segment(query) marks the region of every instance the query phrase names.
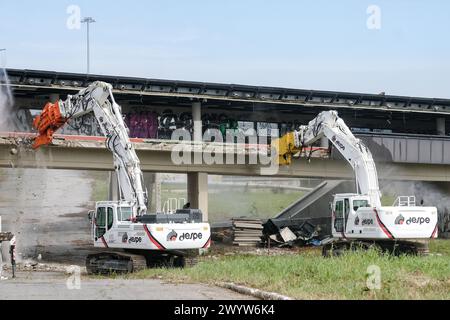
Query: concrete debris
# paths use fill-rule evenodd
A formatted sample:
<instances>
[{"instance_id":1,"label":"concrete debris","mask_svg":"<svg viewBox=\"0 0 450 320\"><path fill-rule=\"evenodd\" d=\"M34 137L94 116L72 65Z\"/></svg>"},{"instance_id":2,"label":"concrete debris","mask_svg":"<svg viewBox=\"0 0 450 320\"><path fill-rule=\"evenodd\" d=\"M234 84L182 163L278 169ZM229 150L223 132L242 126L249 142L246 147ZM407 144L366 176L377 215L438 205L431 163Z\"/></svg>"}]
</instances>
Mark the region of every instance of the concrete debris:
<instances>
[{"instance_id":1,"label":"concrete debris","mask_svg":"<svg viewBox=\"0 0 450 320\"><path fill-rule=\"evenodd\" d=\"M293 241L297 239L297 236L287 227L280 231L280 236L283 240L285 242Z\"/></svg>"},{"instance_id":2,"label":"concrete debris","mask_svg":"<svg viewBox=\"0 0 450 320\"><path fill-rule=\"evenodd\" d=\"M217 283L216 285L239 293L247 295L252 296L259 299L269 301L274 301L276 300L283 301L294 300L290 297L286 296L276 293L272 292L268 292L258 289L251 288L239 285L237 285L233 283L226 283L220 282L222 283Z\"/></svg>"},{"instance_id":3,"label":"concrete debris","mask_svg":"<svg viewBox=\"0 0 450 320\"><path fill-rule=\"evenodd\" d=\"M233 241L233 245L240 246L250 247L254 247L258 246L261 242L261 238L263 234L262 231L263 230L262 221L258 219L254 219L240 218L238 219L236 218L232 220L233 228L233 234L234 236Z\"/></svg>"},{"instance_id":4,"label":"concrete debris","mask_svg":"<svg viewBox=\"0 0 450 320\"><path fill-rule=\"evenodd\" d=\"M274 219L270 219L262 226L264 227L262 240L265 247L291 248L297 246L307 246L312 245L316 246L321 244L318 231L316 227L308 221L300 220Z\"/></svg>"},{"instance_id":5,"label":"concrete debris","mask_svg":"<svg viewBox=\"0 0 450 320\"><path fill-rule=\"evenodd\" d=\"M262 230L263 230L262 221L258 219L244 218L235 218L227 222L214 224L212 228L212 240L216 242L221 243L242 247L256 247L261 244Z\"/></svg>"},{"instance_id":6,"label":"concrete debris","mask_svg":"<svg viewBox=\"0 0 450 320\"><path fill-rule=\"evenodd\" d=\"M13 234L9 232L0 232L0 242L5 241L9 241L13 238Z\"/></svg>"},{"instance_id":7,"label":"concrete debris","mask_svg":"<svg viewBox=\"0 0 450 320\"><path fill-rule=\"evenodd\" d=\"M26 261L28 262L18 263L16 266L17 271L26 272L58 272L67 274L71 274L73 271L73 267L65 264L58 264L40 263L33 261ZM79 267L81 275L86 273L85 267ZM11 266L5 266L2 268L6 271L11 271Z\"/></svg>"}]
</instances>

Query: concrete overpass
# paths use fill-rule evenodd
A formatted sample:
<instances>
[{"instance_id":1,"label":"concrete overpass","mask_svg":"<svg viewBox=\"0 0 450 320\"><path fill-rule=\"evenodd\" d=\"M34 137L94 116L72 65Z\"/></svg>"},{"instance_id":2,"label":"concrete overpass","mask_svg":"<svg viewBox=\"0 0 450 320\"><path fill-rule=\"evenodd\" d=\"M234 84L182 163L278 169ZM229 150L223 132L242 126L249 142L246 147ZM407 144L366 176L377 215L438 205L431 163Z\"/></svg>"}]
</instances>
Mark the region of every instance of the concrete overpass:
<instances>
[{"instance_id":1,"label":"concrete overpass","mask_svg":"<svg viewBox=\"0 0 450 320\"><path fill-rule=\"evenodd\" d=\"M232 84L205 83L186 81L135 78L118 76L75 74L62 72L7 69L15 99L15 107L17 112L16 121L20 127L19 131L27 132L31 124L30 110L40 110L49 101L54 101L76 92L97 80L109 82L113 85L116 100L123 108L125 114L135 114L143 110L156 113L161 117L168 110L181 117L183 113L191 114L194 121L199 122L206 116L212 118L223 115L236 121L251 122L256 130L259 123L277 125L282 133L284 129L289 130L298 125L307 123L321 111L333 109L338 111L350 128L368 130L372 132L384 132L445 135L449 133L450 123L450 99L394 96L382 94L370 94L253 86ZM78 135L90 135L85 132L79 132ZM153 134L144 138L156 138ZM247 126L243 125L245 131Z\"/></svg>"},{"instance_id":2,"label":"concrete overpass","mask_svg":"<svg viewBox=\"0 0 450 320\"><path fill-rule=\"evenodd\" d=\"M144 172L182 173L188 175L188 199L194 207L202 208L207 218L208 206L208 175L261 176L269 166L260 160L269 160L267 145L241 145L210 143L197 144L193 143L139 139L133 139ZM104 137L55 136L54 145L35 151L30 148L33 134L0 134L0 168L35 168L58 169L114 171L112 154L105 148ZM384 157L377 164L380 179L392 180L423 181L450 182L450 141L446 139L429 139L428 155L434 152L442 156L431 158L415 157L413 143L404 142L405 137L377 137L384 140L380 143L385 153L377 152L376 158ZM289 167L281 167L271 173L271 177L342 179L353 179L353 171L345 161L321 148L315 148L311 161L306 160L307 151ZM178 164L173 162L173 151L182 146L186 152L192 152L191 161L198 155L204 160L202 156L210 153L214 148L216 155L228 153L233 155L233 164L209 163ZM386 158L390 145L394 156ZM420 152L420 144L424 148L424 141L417 141ZM238 156L243 162L237 163ZM405 145L403 152L400 146ZM259 161L251 163L255 158Z\"/></svg>"},{"instance_id":3,"label":"concrete overpass","mask_svg":"<svg viewBox=\"0 0 450 320\"><path fill-rule=\"evenodd\" d=\"M270 159L267 145L241 145L210 143L199 144L157 140L133 139L144 172L183 173L204 173L213 175L260 176L268 175L273 177L343 179L353 179L353 172L351 167L334 152L329 156L328 151L321 148L315 148L311 161L306 160L307 151L303 153L301 158L288 167L281 167L272 173L264 173L271 166L266 164ZM31 149L29 144L34 134L24 134L13 133L0 135L0 168L35 168L110 171L114 170L111 152L107 150L104 143L105 139L98 137L56 136L53 146L44 147L37 151ZM409 151L410 156L403 159L392 159L388 161L380 158L384 154L375 154L375 159L379 159L377 165L380 179L393 180L432 181L450 181L450 140L441 140L441 150L435 153L442 155L440 161L429 162L420 161L422 157L413 162L413 151L403 150L406 155ZM182 146L187 153L192 152L191 163L173 163L172 152ZM224 163L210 163L203 158L201 163L194 163L197 154L211 154L212 149L216 151L216 156L223 159ZM225 153L232 154L234 159L234 163L226 164ZM429 140L430 145L437 145L438 140ZM244 163L237 163L238 155ZM384 138L386 142L395 138ZM257 158L257 162L251 162Z\"/></svg>"},{"instance_id":4,"label":"concrete overpass","mask_svg":"<svg viewBox=\"0 0 450 320\"><path fill-rule=\"evenodd\" d=\"M217 116L223 114L235 120L248 123L256 129L261 125L275 124L279 129L291 130L299 124L307 123L321 111L335 109L355 132L367 132L358 136L368 145L376 160L380 179L450 182L450 139L447 135L450 121L450 100L429 98L392 96L383 94L367 94L223 84L96 75L75 74L59 72L8 69L8 73L15 98L14 121L16 127L10 130L30 132L32 110L39 110L49 101L53 101L75 92L98 80L113 84L115 98L129 117L144 110L162 116L168 108L181 117L182 113L190 114L194 123L191 135L196 142L201 140L204 115ZM245 161L231 164L213 163L175 164L172 158L172 151L179 143L157 140L142 139L134 140L144 172L160 172L188 174L189 201L207 213L207 175L260 176L268 166L250 159L267 156L267 146L243 145L231 151L235 159L242 155ZM0 135L0 167L7 168L15 167L113 171L112 155L105 148L102 138L59 136L54 145L36 152L29 150L30 134ZM343 179L353 179L353 173L349 165L333 149L330 155L318 150L310 163L303 157L289 167L279 168L271 177ZM228 145L202 144L202 148L215 147L229 149ZM204 152L193 151L192 159L199 155L203 159ZM158 130L164 126L159 119L157 137L163 139ZM79 135L96 134L92 133L75 132ZM392 132L395 134L378 134L378 132Z\"/></svg>"}]
</instances>

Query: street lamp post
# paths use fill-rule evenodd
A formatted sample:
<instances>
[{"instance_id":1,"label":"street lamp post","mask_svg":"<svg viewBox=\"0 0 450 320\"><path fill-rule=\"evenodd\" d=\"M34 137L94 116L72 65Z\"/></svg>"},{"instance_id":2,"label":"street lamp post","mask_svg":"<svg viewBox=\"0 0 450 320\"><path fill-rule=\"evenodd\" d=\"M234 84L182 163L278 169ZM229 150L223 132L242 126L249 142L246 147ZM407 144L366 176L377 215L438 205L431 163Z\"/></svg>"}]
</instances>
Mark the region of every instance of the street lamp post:
<instances>
[{"instance_id":1,"label":"street lamp post","mask_svg":"<svg viewBox=\"0 0 450 320\"><path fill-rule=\"evenodd\" d=\"M1 59L0 63L2 68L5 68L6 62L5 63L6 59L6 53L5 56L2 56ZM6 48L2 48L1 47L0 52L5 52L7 51Z\"/></svg>"},{"instance_id":2,"label":"street lamp post","mask_svg":"<svg viewBox=\"0 0 450 320\"><path fill-rule=\"evenodd\" d=\"M97 22L91 17L87 17L83 19L82 18L81 23L86 23L87 25L87 74L91 73L90 72L90 24Z\"/></svg>"}]
</instances>

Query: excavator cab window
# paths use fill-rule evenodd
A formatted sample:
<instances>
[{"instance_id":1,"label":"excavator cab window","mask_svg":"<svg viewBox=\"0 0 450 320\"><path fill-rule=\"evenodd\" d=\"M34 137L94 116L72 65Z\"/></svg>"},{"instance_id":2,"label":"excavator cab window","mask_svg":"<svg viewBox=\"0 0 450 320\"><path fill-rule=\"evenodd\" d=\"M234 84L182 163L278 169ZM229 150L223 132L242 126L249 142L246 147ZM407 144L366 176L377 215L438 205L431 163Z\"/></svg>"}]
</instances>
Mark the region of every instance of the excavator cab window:
<instances>
[{"instance_id":1,"label":"excavator cab window","mask_svg":"<svg viewBox=\"0 0 450 320\"><path fill-rule=\"evenodd\" d=\"M345 199L344 202L344 213L345 219L344 224L347 220L348 222L348 218L350 211L350 203L349 199Z\"/></svg>"},{"instance_id":2,"label":"excavator cab window","mask_svg":"<svg viewBox=\"0 0 450 320\"><path fill-rule=\"evenodd\" d=\"M337 233L338 232L344 232L344 215L343 217L344 211L344 201L342 200L338 201L337 200L335 207L335 218L334 227Z\"/></svg>"},{"instance_id":3,"label":"excavator cab window","mask_svg":"<svg viewBox=\"0 0 450 320\"><path fill-rule=\"evenodd\" d=\"M126 221L131 221L132 215L133 214L132 209L131 207L119 207L118 210L118 217L119 221L125 222Z\"/></svg>"},{"instance_id":4,"label":"excavator cab window","mask_svg":"<svg viewBox=\"0 0 450 320\"><path fill-rule=\"evenodd\" d=\"M95 234L96 238L101 238L106 232L106 208L104 207L99 207L97 210L95 222Z\"/></svg>"},{"instance_id":5,"label":"excavator cab window","mask_svg":"<svg viewBox=\"0 0 450 320\"><path fill-rule=\"evenodd\" d=\"M353 208L355 212L360 208L365 207L370 207L370 206L367 200L354 200L353 203Z\"/></svg>"},{"instance_id":6,"label":"excavator cab window","mask_svg":"<svg viewBox=\"0 0 450 320\"><path fill-rule=\"evenodd\" d=\"M113 214L114 214L113 208L108 207L108 215L107 220L108 224L107 225L107 229L110 230L113 226L114 218Z\"/></svg>"}]
</instances>

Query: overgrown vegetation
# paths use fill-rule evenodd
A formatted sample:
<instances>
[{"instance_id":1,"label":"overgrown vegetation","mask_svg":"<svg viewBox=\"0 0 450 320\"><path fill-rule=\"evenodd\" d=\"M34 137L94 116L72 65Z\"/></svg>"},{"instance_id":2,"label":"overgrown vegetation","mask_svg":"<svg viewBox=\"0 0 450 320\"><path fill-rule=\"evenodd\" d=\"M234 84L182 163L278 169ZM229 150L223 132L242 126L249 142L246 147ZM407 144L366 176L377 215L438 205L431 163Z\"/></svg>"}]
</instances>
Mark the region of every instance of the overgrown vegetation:
<instances>
[{"instance_id":1,"label":"overgrown vegetation","mask_svg":"<svg viewBox=\"0 0 450 320\"><path fill-rule=\"evenodd\" d=\"M213 256L203 258L196 267L183 270L157 269L150 269L131 276L141 278L162 278L170 281L199 282L213 284L217 282L231 282L265 290L277 292L298 299L450 299L450 241L434 241L431 246L433 255L426 257L403 256L397 257L380 254L376 251L358 252L349 253L341 257L335 258L322 258L319 250L309 251L293 255L272 256L266 255L245 254ZM381 271L381 288L377 290L369 290L367 282L368 278L368 270L369 266L378 266Z\"/></svg>"}]
</instances>

